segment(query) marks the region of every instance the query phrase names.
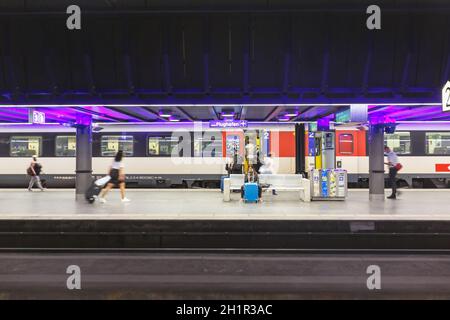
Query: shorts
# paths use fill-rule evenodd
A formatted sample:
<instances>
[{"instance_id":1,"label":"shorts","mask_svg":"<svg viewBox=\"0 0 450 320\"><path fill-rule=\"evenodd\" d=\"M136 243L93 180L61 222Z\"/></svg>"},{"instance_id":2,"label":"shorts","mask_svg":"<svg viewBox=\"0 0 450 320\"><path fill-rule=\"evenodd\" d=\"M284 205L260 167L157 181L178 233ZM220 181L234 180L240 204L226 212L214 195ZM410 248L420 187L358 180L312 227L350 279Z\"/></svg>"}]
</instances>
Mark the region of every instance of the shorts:
<instances>
[{"instance_id":1,"label":"shorts","mask_svg":"<svg viewBox=\"0 0 450 320\"><path fill-rule=\"evenodd\" d=\"M123 182L125 181L119 178L119 170L117 169L111 169L110 174L111 180L108 182L117 186L118 185Z\"/></svg>"}]
</instances>

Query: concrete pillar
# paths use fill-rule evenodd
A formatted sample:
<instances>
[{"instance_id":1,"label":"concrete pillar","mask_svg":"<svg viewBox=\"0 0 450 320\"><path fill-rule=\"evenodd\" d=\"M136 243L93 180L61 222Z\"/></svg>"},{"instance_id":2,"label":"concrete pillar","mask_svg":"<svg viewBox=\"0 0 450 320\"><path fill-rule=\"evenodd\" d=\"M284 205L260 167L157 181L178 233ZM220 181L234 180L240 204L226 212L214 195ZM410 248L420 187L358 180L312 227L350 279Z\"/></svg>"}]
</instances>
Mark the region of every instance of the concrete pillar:
<instances>
[{"instance_id":1,"label":"concrete pillar","mask_svg":"<svg viewBox=\"0 0 450 320\"><path fill-rule=\"evenodd\" d=\"M84 196L87 189L90 185L92 181L92 119L90 116L82 115L77 118L76 133L76 199L79 200L81 199L84 200Z\"/></svg>"},{"instance_id":2,"label":"concrete pillar","mask_svg":"<svg viewBox=\"0 0 450 320\"><path fill-rule=\"evenodd\" d=\"M384 128L380 125L370 125L369 134L369 200L384 200L385 196L384 195Z\"/></svg>"}]
</instances>

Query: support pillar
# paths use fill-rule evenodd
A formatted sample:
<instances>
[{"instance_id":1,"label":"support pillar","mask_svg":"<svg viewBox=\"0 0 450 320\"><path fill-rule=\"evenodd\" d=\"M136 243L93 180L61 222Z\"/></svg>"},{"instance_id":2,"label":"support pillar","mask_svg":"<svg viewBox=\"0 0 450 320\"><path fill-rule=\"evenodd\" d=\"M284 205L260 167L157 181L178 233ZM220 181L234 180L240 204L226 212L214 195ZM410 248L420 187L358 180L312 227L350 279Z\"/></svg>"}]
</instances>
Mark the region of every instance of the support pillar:
<instances>
[{"instance_id":1,"label":"support pillar","mask_svg":"<svg viewBox=\"0 0 450 320\"><path fill-rule=\"evenodd\" d=\"M84 200L85 193L92 181L92 117L90 116L82 115L77 118L76 133L76 200Z\"/></svg>"},{"instance_id":2,"label":"support pillar","mask_svg":"<svg viewBox=\"0 0 450 320\"><path fill-rule=\"evenodd\" d=\"M295 124L295 130L296 152L296 174L304 174L304 176L306 176L305 165L305 124L297 124L299 123Z\"/></svg>"},{"instance_id":3,"label":"support pillar","mask_svg":"<svg viewBox=\"0 0 450 320\"><path fill-rule=\"evenodd\" d=\"M381 200L383 201L385 197L384 192L384 130L383 126L379 125L370 125L369 134L369 200Z\"/></svg>"}]
</instances>

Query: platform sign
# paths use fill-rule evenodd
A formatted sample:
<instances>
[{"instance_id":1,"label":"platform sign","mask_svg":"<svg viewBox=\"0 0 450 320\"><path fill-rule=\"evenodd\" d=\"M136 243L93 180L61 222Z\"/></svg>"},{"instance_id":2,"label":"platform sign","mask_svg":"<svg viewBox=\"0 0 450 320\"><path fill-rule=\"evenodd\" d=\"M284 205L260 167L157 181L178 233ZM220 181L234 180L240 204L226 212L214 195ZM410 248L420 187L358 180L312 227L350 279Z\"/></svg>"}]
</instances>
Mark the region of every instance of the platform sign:
<instances>
[{"instance_id":1,"label":"platform sign","mask_svg":"<svg viewBox=\"0 0 450 320\"><path fill-rule=\"evenodd\" d=\"M443 88L442 91L442 110L445 111L450 111L450 81L447 81L447 82Z\"/></svg>"},{"instance_id":2,"label":"platform sign","mask_svg":"<svg viewBox=\"0 0 450 320\"><path fill-rule=\"evenodd\" d=\"M219 120L211 120L213 121L209 121L209 127L212 128L247 128L248 126L248 121L244 120L223 120L225 121Z\"/></svg>"}]
</instances>

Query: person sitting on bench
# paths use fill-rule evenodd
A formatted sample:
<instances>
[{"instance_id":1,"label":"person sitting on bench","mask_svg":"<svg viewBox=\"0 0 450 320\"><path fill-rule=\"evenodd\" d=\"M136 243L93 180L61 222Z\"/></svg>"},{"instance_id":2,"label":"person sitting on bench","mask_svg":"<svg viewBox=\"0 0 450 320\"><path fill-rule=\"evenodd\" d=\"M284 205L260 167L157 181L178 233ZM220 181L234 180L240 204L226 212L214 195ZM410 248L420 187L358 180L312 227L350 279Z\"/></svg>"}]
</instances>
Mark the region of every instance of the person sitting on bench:
<instances>
[{"instance_id":1,"label":"person sitting on bench","mask_svg":"<svg viewBox=\"0 0 450 320\"><path fill-rule=\"evenodd\" d=\"M245 180L243 181L246 183L257 183L258 185L258 199L261 199L262 192L262 188L259 183L259 179L256 170L254 170L253 166L250 166L248 172L245 176ZM244 197L244 186L245 185L241 186L241 199L245 198Z\"/></svg>"}]
</instances>

